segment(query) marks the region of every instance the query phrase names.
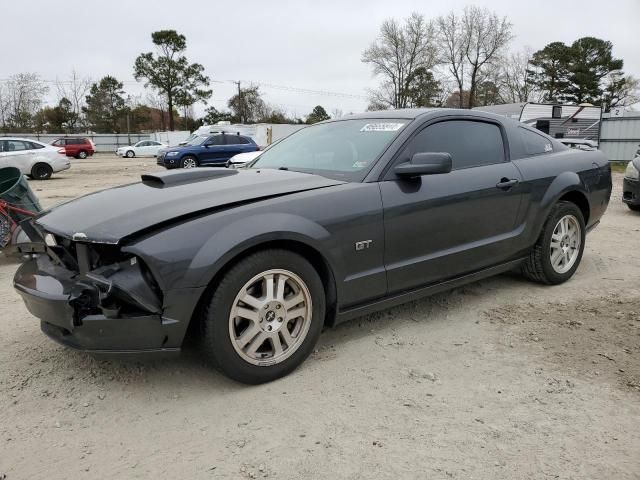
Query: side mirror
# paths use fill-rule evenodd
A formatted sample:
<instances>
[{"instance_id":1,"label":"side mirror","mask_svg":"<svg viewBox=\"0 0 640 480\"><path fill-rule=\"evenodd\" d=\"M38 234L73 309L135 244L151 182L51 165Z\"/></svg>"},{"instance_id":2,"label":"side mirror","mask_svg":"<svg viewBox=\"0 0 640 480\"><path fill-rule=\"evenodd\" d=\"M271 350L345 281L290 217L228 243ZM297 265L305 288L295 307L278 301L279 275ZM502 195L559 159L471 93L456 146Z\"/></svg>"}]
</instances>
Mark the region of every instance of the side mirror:
<instances>
[{"instance_id":1,"label":"side mirror","mask_svg":"<svg viewBox=\"0 0 640 480\"><path fill-rule=\"evenodd\" d=\"M452 159L450 154L445 152L431 152L427 153L415 153L410 161L397 165L394 169L394 173L401 178L409 178L418 177L422 175L449 173L452 169Z\"/></svg>"}]
</instances>

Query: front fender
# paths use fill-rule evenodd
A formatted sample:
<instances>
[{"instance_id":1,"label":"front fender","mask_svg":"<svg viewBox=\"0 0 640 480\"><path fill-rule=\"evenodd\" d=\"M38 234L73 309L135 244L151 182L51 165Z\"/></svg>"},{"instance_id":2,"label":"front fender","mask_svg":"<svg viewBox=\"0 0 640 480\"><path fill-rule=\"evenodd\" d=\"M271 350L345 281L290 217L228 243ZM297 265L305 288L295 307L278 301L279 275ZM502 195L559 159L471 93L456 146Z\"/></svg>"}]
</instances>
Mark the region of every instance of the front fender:
<instances>
[{"instance_id":1,"label":"front fender","mask_svg":"<svg viewBox=\"0 0 640 480\"><path fill-rule=\"evenodd\" d=\"M324 227L303 217L288 213L262 214L239 218L215 232L196 254L187 271L183 281L184 286L194 287L208 285L218 272L231 260L244 251L263 243L278 240L287 240L300 242L319 252L326 260L330 255L323 245L330 238L330 234Z\"/></svg>"}]
</instances>

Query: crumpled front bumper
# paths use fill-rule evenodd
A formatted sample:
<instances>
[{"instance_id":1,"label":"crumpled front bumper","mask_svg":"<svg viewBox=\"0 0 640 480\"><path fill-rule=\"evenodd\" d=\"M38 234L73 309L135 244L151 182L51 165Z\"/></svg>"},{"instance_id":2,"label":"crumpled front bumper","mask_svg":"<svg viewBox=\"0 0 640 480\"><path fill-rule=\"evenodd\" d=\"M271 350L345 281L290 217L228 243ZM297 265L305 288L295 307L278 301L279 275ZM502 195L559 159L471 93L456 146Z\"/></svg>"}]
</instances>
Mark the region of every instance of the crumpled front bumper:
<instances>
[{"instance_id":1,"label":"crumpled front bumper","mask_svg":"<svg viewBox=\"0 0 640 480\"><path fill-rule=\"evenodd\" d=\"M98 301L94 299L94 304L88 305L92 300L83 298L87 290L92 288L92 280L57 265L47 255L41 255L27 261L20 266L14 278L14 286L23 299L28 311L41 320L42 331L53 339L69 347L98 354L159 353L170 353L179 352L179 347L168 339L175 337L174 330L179 322L165 318L160 314L133 308L116 308L118 300L113 301L114 308L98 307ZM105 298L110 302L109 292Z\"/></svg>"},{"instance_id":2,"label":"crumpled front bumper","mask_svg":"<svg viewBox=\"0 0 640 480\"><path fill-rule=\"evenodd\" d=\"M623 202L632 205L640 205L640 180L635 180L625 177L623 181Z\"/></svg>"}]
</instances>

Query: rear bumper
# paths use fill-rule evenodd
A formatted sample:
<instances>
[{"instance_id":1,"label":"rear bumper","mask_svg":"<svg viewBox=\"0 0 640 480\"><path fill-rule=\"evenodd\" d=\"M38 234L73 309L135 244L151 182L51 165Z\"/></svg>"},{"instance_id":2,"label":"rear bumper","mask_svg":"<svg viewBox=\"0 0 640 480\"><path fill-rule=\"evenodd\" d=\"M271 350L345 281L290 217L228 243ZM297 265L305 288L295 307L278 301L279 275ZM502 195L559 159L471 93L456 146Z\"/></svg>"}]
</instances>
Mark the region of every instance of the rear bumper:
<instances>
[{"instance_id":1,"label":"rear bumper","mask_svg":"<svg viewBox=\"0 0 640 480\"><path fill-rule=\"evenodd\" d=\"M622 201L627 204L634 205L640 205L640 180L633 180L628 178L624 178L623 183L623 194Z\"/></svg>"},{"instance_id":2,"label":"rear bumper","mask_svg":"<svg viewBox=\"0 0 640 480\"><path fill-rule=\"evenodd\" d=\"M57 164L53 169L54 173L59 173L59 172L67 170L71 168L71 164L69 161L65 161L67 162L62 164Z\"/></svg>"},{"instance_id":3,"label":"rear bumper","mask_svg":"<svg viewBox=\"0 0 640 480\"><path fill-rule=\"evenodd\" d=\"M77 301L80 282L85 281L78 275L53 264L47 256L42 255L22 264L16 273L14 280L14 287L21 296L29 312L40 319L42 331L57 342L74 349L99 354L113 354L152 353L169 354L179 352L180 348L167 342L177 322L164 318L162 315L139 311L129 313L95 309L88 314L79 310Z\"/></svg>"}]
</instances>

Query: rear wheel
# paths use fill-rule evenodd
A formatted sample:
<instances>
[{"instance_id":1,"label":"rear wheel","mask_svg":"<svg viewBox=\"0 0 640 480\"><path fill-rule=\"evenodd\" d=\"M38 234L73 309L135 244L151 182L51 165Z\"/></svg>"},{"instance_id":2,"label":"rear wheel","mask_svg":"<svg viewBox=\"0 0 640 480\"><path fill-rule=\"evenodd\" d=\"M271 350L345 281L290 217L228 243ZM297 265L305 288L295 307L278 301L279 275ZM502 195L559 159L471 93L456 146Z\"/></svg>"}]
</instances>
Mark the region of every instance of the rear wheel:
<instances>
[{"instance_id":1,"label":"rear wheel","mask_svg":"<svg viewBox=\"0 0 640 480\"><path fill-rule=\"evenodd\" d=\"M32 167L31 173L31 177L36 180L47 180L51 178L53 171L51 166L47 164L43 163L38 163Z\"/></svg>"},{"instance_id":2,"label":"rear wheel","mask_svg":"<svg viewBox=\"0 0 640 480\"><path fill-rule=\"evenodd\" d=\"M640 212L640 205L635 205L627 204L628 208L632 210L633 211Z\"/></svg>"},{"instance_id":3,"label":"rear wheel","mask_svg":"<svg viewBox=\"0 0 640 480\"><path fill-rule=\"evenodd\" d=\"M78 158L81 159L86 159L88 157L88 153L86 151L82 150L78 153Z\"/></svg>"},{"instance_id":4,"label":"rear wheel","mask_svg":"<svg viewBox=\"0 0 640 480\"><path fill-rule=\"evenodd\" d=\"M554 206L544 225L539 238L522 268L523 273L529 278L540 283L551 284L557 284L562 283L572 277L579 265L583 254L585 242L585 222L581 211L574 203L561 201Z\"/></svg>"},{"instance_id":5,"label":"rear wheel","mask_svg":"<svg viewBox=\"0 0 640 480\"><path fill-rule=\"evenodd\" d=\"M125 155L127 158L131 158L135 157L135 152L131 150L128 150Z\"/></svg>"},{"instance_id":6,"label":"rear wheel","mask_svg":"<svg viewBox=\"0 0 640 480\"><path fill-rule=\"evenodd\" d=\"M324 289L320 277L308 261L299 255L285 250L266 250L249 256L228 271L212 295L205 309L201 324L201 341L204 352L217 368L230 377L243 383L256 384L270 381L287 375L303 362L311 352L321 332L324 321L325 305Z\"/></svg>"},{"instance_id":7,"label":"rear wheel","mask_svg":"<svg viewBox=\"0 0 640 480\"><path fill-rule=\"evenodd\" d=\"M192 156L185 156L181 161L181 168L189 169L190 168L194 168L198 167L198 162L196 158Z\"/></svg>"}]
</instances>

